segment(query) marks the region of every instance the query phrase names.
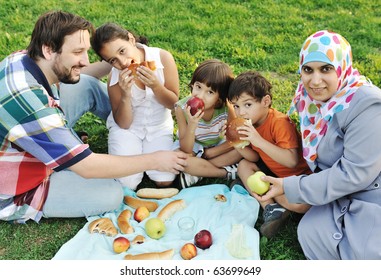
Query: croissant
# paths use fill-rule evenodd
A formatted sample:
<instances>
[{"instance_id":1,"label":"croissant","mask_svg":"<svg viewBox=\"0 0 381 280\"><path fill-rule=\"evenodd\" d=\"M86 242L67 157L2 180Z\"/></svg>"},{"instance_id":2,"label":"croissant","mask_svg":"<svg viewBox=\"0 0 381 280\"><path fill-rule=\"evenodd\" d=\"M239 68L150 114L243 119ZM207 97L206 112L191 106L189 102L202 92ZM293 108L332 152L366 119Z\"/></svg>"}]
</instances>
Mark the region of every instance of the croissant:
<instances>
[{"instance_id":1,"label":"croissant","mask_svg":"<svg viewBox=\"0 0 381 280\"><path fill-rule=\"evenodd\" d=\"M93 221L89 224L89 229L90 233L96 233L105 234L108 236L114 236L118 233L117 229L114 225L112 221L108 218L100 218Z\"/></svg>"}]
</instances>

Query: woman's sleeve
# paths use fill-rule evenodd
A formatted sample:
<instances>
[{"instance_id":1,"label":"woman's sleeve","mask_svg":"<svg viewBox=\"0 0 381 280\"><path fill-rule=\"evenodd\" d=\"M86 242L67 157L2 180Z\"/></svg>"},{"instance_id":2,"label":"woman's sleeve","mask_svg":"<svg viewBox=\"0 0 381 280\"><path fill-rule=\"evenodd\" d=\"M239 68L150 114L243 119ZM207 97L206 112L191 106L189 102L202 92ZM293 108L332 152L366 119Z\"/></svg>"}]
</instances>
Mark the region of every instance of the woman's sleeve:
<instances>
[{"instance_id":1,"label":"woman's sleeve","mask_svg":"<svg viewBox=\"0 0 381 280\"><path fill-rule=\"evenodd\" d=\"M325 137L329 137L328 133L334 133L337 138L343 137L343 154L333 163L331 167L310 175L295 176L284 178L284 188L286 196L291 203L307 203L313 205L323 205L339 198L362 190L366 188L379 176L381 168L381 99L377 96L368 98L364 96L371 93L362 93L361 99L357 102L353 108L345 110L352 110L344 113L345 119L342 119L337 131L331 132L329 130ZM328 151L317 150L320 154Z\"/></svg>"}]
</instances>

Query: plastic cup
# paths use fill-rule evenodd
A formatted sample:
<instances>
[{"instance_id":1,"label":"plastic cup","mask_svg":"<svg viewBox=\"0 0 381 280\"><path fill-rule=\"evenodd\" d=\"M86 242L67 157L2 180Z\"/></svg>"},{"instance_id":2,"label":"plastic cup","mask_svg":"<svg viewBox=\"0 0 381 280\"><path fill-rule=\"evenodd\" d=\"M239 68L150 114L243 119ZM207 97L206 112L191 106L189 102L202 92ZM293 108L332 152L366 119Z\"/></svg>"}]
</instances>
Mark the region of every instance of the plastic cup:
<instances>
[{"instance_id":1,"label":"plastic cup","mask_svg":"<svg viewBox=\"0 0 381 280\"><path fill-rule=\"evenodd\" d=\"M183 240L188 240L194 237L194 230L195 222L193 218L188 216L186 217L179 218L178 225L180 236Z\"/></svg>"}]
</instances>

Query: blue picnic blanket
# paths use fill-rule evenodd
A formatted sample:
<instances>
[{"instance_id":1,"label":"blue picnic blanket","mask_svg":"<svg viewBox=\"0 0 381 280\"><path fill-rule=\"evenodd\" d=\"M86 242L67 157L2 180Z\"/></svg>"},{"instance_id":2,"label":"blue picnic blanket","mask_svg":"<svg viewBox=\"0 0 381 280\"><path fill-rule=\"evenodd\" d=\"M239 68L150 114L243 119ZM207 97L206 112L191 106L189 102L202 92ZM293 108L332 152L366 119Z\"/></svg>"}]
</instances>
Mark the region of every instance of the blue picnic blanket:
<instances>
[{"instance_id":1,"label":"blue picnic blanket","mask_svg":"<svg viewBox=\"0 0 381 280\"><path fill-rule=\"evenodd\" d=\"M184 189L171 198L156 200L159 205L158 209L149 215L154 218L164 206L171 201L178 199L184 199L188 207L176 213L166 223L166 232L164 236L157 240L149 238L145 233L144 226L148 218L139 223L131 217L130 223L136 231L131 234L122 234L118 232L117 236L112 237L97 233L91 234L88 229L90 222L101 217L109 217L117 228L117 218L121 211L127 208L133 212L134 210L123 203L119 210L99 216L89 217L87 222L81 230L70 240L61 247L53 259L79 260L101 259L122 260L126 254L134 254L164 251L170 249L175 249L174 260L181 260L180 249L185 243L193 242L193 238L187 241L180 238L177 222L181 217L190 216L196 221L194 234L205 228L211 232L213 239L213 245L209 248L204 250L198 249L198 254L194 259L222 260L235 259L260 259L259 250L259 233L254 227L259 211L259 204L242 186L236 185L230 190L225 184L212 184ZM113 240L122 235L131 240L138 234L146 236L146 242L142 244L131 245L127 252L116 254L112 248ZM237 256L231 247L233 241L233 247L242 247L246 253L245 257ZM215 201L214 195L222 194L227 198L226 202ZM126 189L124 194L136 197L136 192ZM237 239L237 228L241 229Z\"/></svg>"}]
</instances>

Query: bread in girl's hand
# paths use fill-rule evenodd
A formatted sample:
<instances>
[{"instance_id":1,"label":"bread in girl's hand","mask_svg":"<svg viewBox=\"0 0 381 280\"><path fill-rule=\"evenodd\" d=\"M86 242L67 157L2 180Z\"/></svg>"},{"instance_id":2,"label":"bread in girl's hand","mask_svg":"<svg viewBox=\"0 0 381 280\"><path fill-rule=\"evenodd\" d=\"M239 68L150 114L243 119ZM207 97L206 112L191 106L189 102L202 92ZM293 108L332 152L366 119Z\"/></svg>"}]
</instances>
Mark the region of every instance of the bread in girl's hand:
<instances>
[{"instance_id":1,"label":"bread in girl's hand","mask_svg":"<svg viewBox=\"0 0 381 280\"><path fill-rule=\"evenodd\" d=\"M129 234L134 232L134 228L131 226L129 222L132 215L132 213L130 210L126 209L119 214L117 221L121 233L125 234Z\"/></svg>"},{"instance_id":2,"label":"bread in girl's hand","mask_svg":"<svg viewBox=\"0 0 381 280\"><path fill-rule=\"evenodd\" d=\"M175 200L171 202L169 202L166 206L162 208L157 216L157 218L161 219L164 222L169 219L177 212L184 209L186 207L186 203L185 200L181 199L177 200Z\"/></svg>"},{"instance_id":3,"label":"bread in girl's hand","mask_svg":"<svg viewBox=\"0 0 381 280\"><path fill-rule=\"evenodd\" d=\"M133 60L129 66L128 65L128 70L131 70L133 76L136 76L137 74L137 68L140 66L144 66L148 68L153 71L156 70L156 66L155 61L144 61L140 63L135 63Z\"/></svg>"},{"instance_id":4,"label":"bread in girl's hand","mask_svg":"<svg viewBox=\"0 0 381 280\"><path fill-rule=\"evenodd\" d=\"M154 201L145 200L138 198L137 198L130 196L124 196L124 203L131 207L135 209L141 206L145 206L150 212L154 212L158 207L158 203Z\"/></svg>"},{"instance_id":5,"label":"bread in girl's hand","mask_svg":"<svg viewBox=\"0 0 381 280\"><path fill-rule=\"evenodd\" d=\"M100 218L93 221L89 224L89 229L90 233L96 233L105 234L108 236L114 236L118 233L117 229L114 225L112 221L108 218Z\"/></svg>"},{"instance_id":6,"label":"bread in girl's hand","mask_svg":"<svg viewBox=\"0 0 381 280\"><path fill-rule=\"evenodd\" d=\"M129 254L124 257L125 260L169 260L173 258L174 253L174 249L164 251L160 252L143 253L134 255Z\"/></svg>"},{"instance_id":7,"label":"bread in girl's hand","mask_svg":"<svg viewBox=\"0 0 381 280\"><path fill-rule=\"evenodd\" d=\"M165 198L169 198L177 194L178 194L179 190L176 188L145 188L138 190L136 193L137 196L141 198L160 199Z\"/></svg>"}]
</instances>

